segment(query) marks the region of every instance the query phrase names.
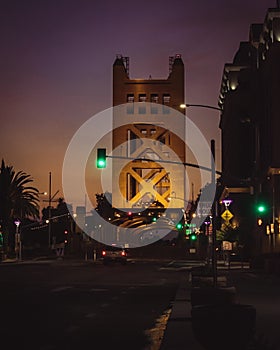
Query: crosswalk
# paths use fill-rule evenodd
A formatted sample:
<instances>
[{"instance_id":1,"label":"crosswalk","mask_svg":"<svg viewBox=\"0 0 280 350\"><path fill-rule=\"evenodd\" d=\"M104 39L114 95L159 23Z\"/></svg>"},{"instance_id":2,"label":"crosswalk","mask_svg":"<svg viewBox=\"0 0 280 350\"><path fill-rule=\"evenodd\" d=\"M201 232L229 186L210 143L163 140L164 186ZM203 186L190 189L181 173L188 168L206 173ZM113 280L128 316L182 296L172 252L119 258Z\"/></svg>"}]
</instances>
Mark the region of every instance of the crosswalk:
<instances>
[{"instance_id":1,"label":"crosswalk","mask_svg":"<svg viewBox=\"0 0 280 350\"><path fill-rule=\"evenodd\" d=\"M160 270L170 270L179 271L184 270L189 271L194 267L202 267L207 265L204 261L194 260L173 260L165 264L160 267ZM232 262L229 267L229 265L225 265L224 261L218 261L217 264L217 269L220 270L226 270L245 269L249 269L249 264L246 262L243 263L239 262Z\"/></svg>"},{"instance_id":2,"label":"crosswalk","mask_svg":"<svg viewBox=\"0 0 280 350\"><path fill-rule=\"evenodd\" d=\"M159 268L161 269L159 270L174 270L178 271L185 270L190 271L193 267L204 266L205 266L205 263L201 261L193 260L173 260Z\"/></svg>"}]
</instances>

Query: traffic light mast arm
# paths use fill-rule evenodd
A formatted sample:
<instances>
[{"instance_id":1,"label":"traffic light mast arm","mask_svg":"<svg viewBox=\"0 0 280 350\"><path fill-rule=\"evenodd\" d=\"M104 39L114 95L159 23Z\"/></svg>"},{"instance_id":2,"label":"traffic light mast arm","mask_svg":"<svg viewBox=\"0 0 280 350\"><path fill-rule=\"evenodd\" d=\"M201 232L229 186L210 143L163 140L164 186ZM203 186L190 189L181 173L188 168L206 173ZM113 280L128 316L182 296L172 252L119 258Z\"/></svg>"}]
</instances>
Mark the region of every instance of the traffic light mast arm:
<instances>
[{"instance_id":1,"label":"traffic light mast arm","mask_svg":"<svg viewBox=\"0 0 280 350\"><path fill-rule=\"evenodd\" d=\"M180 162L164 160L159 160L160 163L165 163L181 165L188 166L201 169L201 170L205 170L211 172L212 170L212 168L211 168L197 164L190 163L186 162ZM154 160L147 158L137 158L121 156L112 156L106 155L107 158L117 159L134 160L142 160L156 162L156 160ZM220 175L223 173L220 171L215 171L216 174Z\"/></svg>"}]
</instances>

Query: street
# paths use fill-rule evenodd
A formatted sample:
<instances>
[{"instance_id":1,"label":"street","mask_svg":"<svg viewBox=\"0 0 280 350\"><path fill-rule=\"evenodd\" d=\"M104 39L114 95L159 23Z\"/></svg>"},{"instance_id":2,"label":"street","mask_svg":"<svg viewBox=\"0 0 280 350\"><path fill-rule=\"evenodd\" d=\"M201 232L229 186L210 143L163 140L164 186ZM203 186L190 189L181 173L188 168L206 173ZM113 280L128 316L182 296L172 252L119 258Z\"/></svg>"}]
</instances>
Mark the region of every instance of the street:
<instances>
[{"instance_id":1,"label":"street","mask_svg":"<svg viewBox=\"0 0 280 350\"><path fill-rule=\"evenodd\" d=\"M69 349L88 347L95 349L111 349L116 348L140 350L149 349L155 350L159 348L161 340L170 309L182 272L160 269L163 263L155 262L131 262L124 266L117 264L105 266L99 263L74 262L66 261L39 261L35 263L5 264L0 265L1 292L1 318L0 335L10 349L26 348L40 350Z\"/></svg>"}]
</instances>

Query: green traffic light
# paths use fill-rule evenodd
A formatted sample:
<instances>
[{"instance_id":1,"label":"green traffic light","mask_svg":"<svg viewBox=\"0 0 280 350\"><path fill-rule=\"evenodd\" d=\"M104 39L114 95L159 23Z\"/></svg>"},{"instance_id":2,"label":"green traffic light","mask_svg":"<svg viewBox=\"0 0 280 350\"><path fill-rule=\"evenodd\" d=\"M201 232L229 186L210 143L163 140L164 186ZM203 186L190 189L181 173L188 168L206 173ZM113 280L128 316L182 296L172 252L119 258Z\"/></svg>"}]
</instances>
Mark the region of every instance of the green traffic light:
<instances>
[{"instance_id":1,"label":"green traffic light","mask_svg":"<svg viewBox=\"0 0 280 350\"><path fill-rule=\"evenodd\" d=\"M178 230L182 229L183 225L180 223L179 222L176 226L176 227Z\"/></svg>"},{"instance_id":2,"label":"green traffic light","mask_svg":"<svg viewBox=\"0 0 280 350\"><path fill-rule=\"evenodd\" d=\"M98 148L97 151L97 159L96 164L97 168L105 168L106 166L106 148Z\"/></svg>"},{"instance_id":3,"label":"green traffic light","mask_svg":"<svg viewBox=\"0 0 280 350\"><path fill-rule=\"evenodd\" d=\"M257 211L260 213L264 213L266 210L266 206L262 204L260 204L259 206L258 204Z\"/></svg>"},{"instance_id":4,"label":"green traffic light","mask_svg":"<svg viewBox=\"0 0 280 350\"><path fill-rule=\"evenodd\" d=\"M198 238L197 237L196 234L191 234L190 237L191 240L194 241Z\"/></svg>"},{"instance_id":5,"label":"green traffic light","mask_svg":"<svg viewBox=\"0 0 280 350\"><path fill-rule=\"evenodd\" d=\"M97 168L104 168L106 166L106 162L103 160L98 160L97 163Z\"/></svg>"}]
</instances>

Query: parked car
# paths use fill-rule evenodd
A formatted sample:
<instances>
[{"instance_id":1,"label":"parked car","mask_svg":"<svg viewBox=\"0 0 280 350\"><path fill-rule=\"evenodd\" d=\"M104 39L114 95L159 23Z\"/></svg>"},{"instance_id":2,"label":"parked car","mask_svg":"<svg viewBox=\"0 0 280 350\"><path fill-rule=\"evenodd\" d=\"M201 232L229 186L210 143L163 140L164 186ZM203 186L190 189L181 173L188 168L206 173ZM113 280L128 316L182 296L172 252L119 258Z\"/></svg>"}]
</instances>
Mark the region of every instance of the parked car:
<instances>
[{"instance_id":1,"label":"parked car","mask_svg":"<svg viewBox=\"0 0 280 350\"><path fill-rule=\"evenodd\" d=\"M111 262L119 262L122 264L126 264L127 262L127 256L128 254L127 249L113 245L111 246L107 246L102 250L102 254L103 264L105 264L105 265Z\"/></svg>"}]
</instances>

